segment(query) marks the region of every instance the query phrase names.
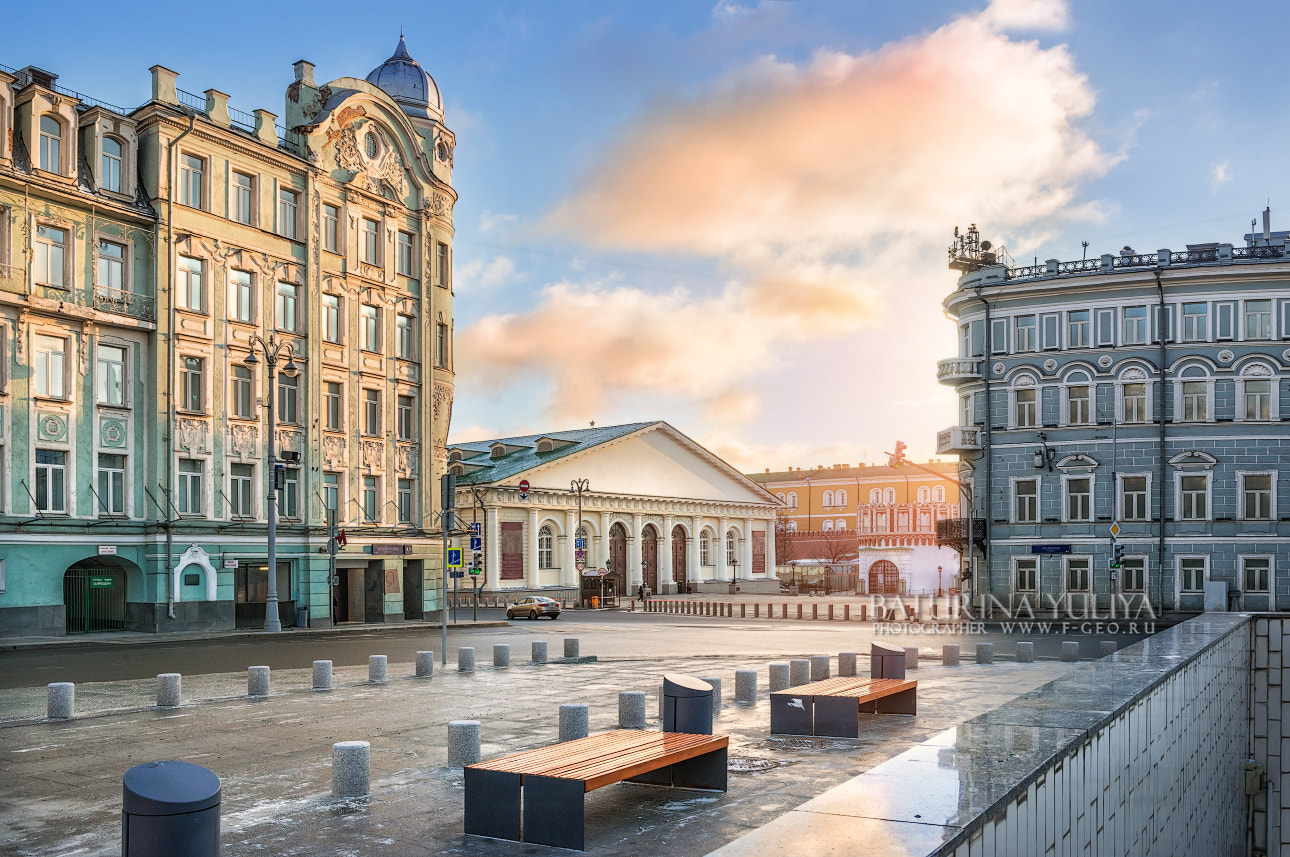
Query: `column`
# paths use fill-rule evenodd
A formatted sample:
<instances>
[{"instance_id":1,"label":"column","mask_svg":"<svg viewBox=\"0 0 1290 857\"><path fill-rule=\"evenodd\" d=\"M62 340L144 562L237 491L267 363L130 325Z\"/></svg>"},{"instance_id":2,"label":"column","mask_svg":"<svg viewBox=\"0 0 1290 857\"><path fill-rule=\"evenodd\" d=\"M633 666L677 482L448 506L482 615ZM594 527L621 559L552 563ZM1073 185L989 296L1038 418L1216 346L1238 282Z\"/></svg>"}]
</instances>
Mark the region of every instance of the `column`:
<instances>
[{"instance_id":1,"label":"column","mask_svg":"<svg viewBox=\"0 0 1290 857\"><path fill-rule=\"evenodd\" d=\"M635 591L642 580L642 540L640 515L634 511L631 515L631 529L629 537L626 581L628 586L629 594Z\"/></svg>"},{"instance_id":2,"label":"column","mask_svg":"<svg viewBox=\"0 0 1290 857\"><path fill-rule=\"evenodd\" d=\"M692 521L692 530L687 559L688 566L687 575L687 580L693 584L700 580L701 569L699 551L699 545L702 521L701 516L693 516Z\"/></svg>"},{"instance_id":3,"label":"column","mask_svg":"<svg viewBox=\"0 0 1290 857\"><path fill-rule=\"evenodd\" d=\"M576 548L577 512L576 507L566 510L566 522L565 527L566 535L562 563L562 586L577 586L578 572L576 566Z\"/></svg>"},{"instance_id":4,"label":"column","mask_svg":"<svg viewBox=\"0 0 1290 857\"><path fill-rule=\"evenodd\" d=\"M589 556L595 556L600 559L596 565L597 568L606 568L609 557L609 542L610 514L606 511L602 511L599 516L600 521L597 550L597 554L589 554Z\"/></svg>"},{"instance_id":5,"label":"column","mask_svg":"<svg viewBox=\"0 0 1290 857\"><path fill-rule=\"evenodd\" d=\"M487 507L485 511L486 546L485 557L485 587L489 590L496 592L500 584L500 529L498 511L497 507Z\"/></svg>"},{"instance_id":6,"label":"column","mask_svg":"<svg viewBox=\"0 0 1290 857\"><path fill-rule=\"evenodd\" d=\"M775 533L776 535L775 520L767 520L763 522L766 530L766 569L767 579L773 580L777 580Z\"/></svg>"},{"instance_id":7,"label":"column","mask_svg":"<svg viewBox=\"0 0 1290 857\"><path fill-rule=\"evenodd\" d=\"M744 524L743 555L740 562L739 575L744 578L753 578L753 537L752 532L753 522L753 518L745 518Z\"/></svg>"},{"instance_id":8,"label":"column","mask_svg":"<svg viewBox=\"0 0 1290 857\"><path fill-rule=\"evenodd\" d=\"M539 587L538 546L538 521L539 509L532 506L529 510L528 529L527 585L532 588Z\"/></svg>"},{"instance_id":9,"label":"column","mask_svg":"<svg viewBox=\"0 0 1290 857\"><path fill-rule=\"evenodd\" d=\"M664 529L662 543L660 550L658 577L658 591L663 592L669 591L668 587L673 581L672 531L675 524L674 516L666 515L664 519Z\"/></svg>"},{"instance_id":10,"label":"column","mask_svg":"<svg viewBox=\"0 0 1290 857\"><path fill-rule=\"evenodd\" d=\"M731 570L727 564L726 535L729 528L729 519L722 516L719 520L718 547L716 558L716 580L727 581L731 579Z\"/></svg>"}]
</instances>

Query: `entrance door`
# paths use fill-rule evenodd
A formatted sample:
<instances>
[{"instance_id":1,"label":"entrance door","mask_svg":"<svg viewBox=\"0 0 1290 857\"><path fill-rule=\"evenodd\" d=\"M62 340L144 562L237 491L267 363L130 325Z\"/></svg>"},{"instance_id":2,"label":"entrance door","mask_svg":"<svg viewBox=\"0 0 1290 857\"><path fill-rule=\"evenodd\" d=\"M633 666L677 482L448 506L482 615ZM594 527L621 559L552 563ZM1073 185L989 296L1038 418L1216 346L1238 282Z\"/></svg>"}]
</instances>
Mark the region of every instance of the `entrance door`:
<instances>
[{"instance_id":1,"label":"entrance door","mask_svg":"<svg viewBox=\"0 0 1290 857\"><path fill-rule=\"evenodd\" d=\"M66 616L66 629L68 634L125 630L126 572L97 559L86 559L68 568L64 578L64 601Z\"/></svg>"},{"instance_id":2,"label":"entrance door","mask_svg":"<svg viewBox=\"0 0 1290 857\"><path fill-rule=\"evenodd\" d=\"M900 586L899 569L895 564L887 560L879 560L871 565L869 572L869 594L899 594Z\"/></svg>"},{"instance_id":3,"label":"entrance door","mask_svg":"<svg viewBox=\"0 0 1290 857\"><path fill-rule=\"evenodd\" d=\"M658 532L652 524L645 527L642 534L643 581L651 592L658 592Z\"/></svg>"},{"instance_id":4,"label":"entrance door","mask_svg":"<svg viewBox=\"0 0 1290 857\"><path fill-rule=\"evenodd\" d=\"M672 568L674 582L681 584L685 582L687 570L687 539L686 532L682 526L676 525L671 534Z\"/></svg>"},{"instance_id":5,"label":"entrance door","mask_svg":"<svg viewBox=\"0 0 1290 857\"><path fill-rule=\"evenodd\" d=\"M404 615L405 619L424 619L423 592L423 560L408 560L404 562L403 577L403 587Z\"/></svg>"},{"instance_id":6,"label":"entrance door","mask_svg":"<svg viewBox=\"0 0 1290 857\"><path fill-rule=\"evenodd\" d=\"M384 621L385 574L383 561L378 560L371 563L365 572L364 587L364 616L363 621L369 623L379 623Z\"/></svg>"},{"instance_id":7,"label":"entrance door","mask_svg":"<svg viewBox=\"0 0 1290 857\"><path fill-rule=\"evenodd\" d=\"M615 523L610 531L609 549L610 569L609 579L615 594L622 595L626 594L626 584L627 552L626 548L627 534L625 526L621 523Z\"/></svg>"},{"instance_id":8,"label":"entrance door","mask_svg":"<svg viewBox=\"0 0 1290 857\"><path fill-rule=\"evenodd\" d=\"M350 578L349 569L343 568L337 570L337 581L333 590L333 624L350 621L350 612L349 608L350 600L349 584Z\"/></svg>"},{"instance_id":9,"label":"entrance door","mask_svg":"<svg viewBox=\"0 0 1290 857\"><path fill-rule=\"evenodd\" d=\"M267 562L243 562L238 565L234 575L235 593L235 628L263 628L265 624L268 580ZM295 625L295 614L290 585L291 566L289 561L279 561L277 565L276 590L278 601L280 623L285 627Z\"/></svg>"}]
</instances>

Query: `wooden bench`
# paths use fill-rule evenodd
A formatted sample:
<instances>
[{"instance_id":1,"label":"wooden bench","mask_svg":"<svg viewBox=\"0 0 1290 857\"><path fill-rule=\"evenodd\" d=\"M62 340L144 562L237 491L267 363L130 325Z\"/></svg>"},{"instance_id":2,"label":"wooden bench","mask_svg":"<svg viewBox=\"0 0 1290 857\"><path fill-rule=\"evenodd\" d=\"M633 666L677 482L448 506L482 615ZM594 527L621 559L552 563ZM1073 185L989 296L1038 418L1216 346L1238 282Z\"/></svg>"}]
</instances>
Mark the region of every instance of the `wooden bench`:
<instances>
[{"instance_id":1,"label":"wooden bench","mask_svg":"<svg viewBox=\"0 0 1290 857\"><path fill-rule=\"evenodd\" d=\"M916 715L916 681L903 679L835 678L802 685L773 693L771 697L771 734L810 735L821 737L858 738L858 714L863 713L900 714Z\"/></svg>"},{"instance_id":2,"label":"wooden bench","mask_svg":"<svg viewBox=\"0 0 1290 857\"><path fill-rule=\"evenodd\" d=\"M627 781L680 788L726 791L728 736L625 730L616 730L465 767L465 833L573 849L584 850L584 793L616 782Z\"/></svg>"}]
</instances>

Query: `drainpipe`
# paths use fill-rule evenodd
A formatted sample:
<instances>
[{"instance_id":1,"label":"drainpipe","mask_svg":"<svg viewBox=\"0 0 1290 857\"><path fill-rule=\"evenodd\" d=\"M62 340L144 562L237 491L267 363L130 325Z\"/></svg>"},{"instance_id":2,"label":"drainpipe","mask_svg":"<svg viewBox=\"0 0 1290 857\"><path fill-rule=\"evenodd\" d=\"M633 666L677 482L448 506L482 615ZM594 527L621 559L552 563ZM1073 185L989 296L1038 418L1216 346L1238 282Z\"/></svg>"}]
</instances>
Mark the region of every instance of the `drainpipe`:
<instances>
[{"instance_id":1,"label":"drainpipe","mask_svg":"<svg viewBox=\"0 0 1290 857\"><path fill-rule=\"evenodd\" d=\"M985 507L983 511L984 541L982 549L983 564L985 568L987 589L992 590L989 546L991 534L992 476L992 403L990 373L988 363L992 352L991 309L990 304L983 298L983 284L979 282L975 286L976 297L983 304L985 311L983 339L982 374L984 385L985 408L984 431L985 485ZM969 513L969 555L973 546L974 536L974 526L973 515ZM975 489L973 495L973 503L977 495Z\"/></svg>"},{"instance_id":2,"label":"drainpipe","mask_svg":"<svg viewBox=\"0 0 1290 857\"><path fill-rule=\"evenodd\" d=\"M1158 296L1159 370L1159 383L1156 397L1159 449L1157 503L1159 517L1158 528L1158 565L1161 590L1165 579L1164 569L1166 544L1165 521L1165 493L1168 470L1166 446L1165 391L1165 379L1167 368L1166 323L1164 294L1161 272L1158 267L1154 272ZM1159 595L1161 613L1164 608L1164 594L1162 590Z\"/></svg>"},{"instance_id":3,"label":"drainpipe","mask_svg":"<svg viewBox=\"0 0 1290 857\"><path fill-rule=\"evenodd\" d=\"M195 114L185 112L189 119L188 128L167 143L166 190L166 217L168 325L167 336L167 380L166 475L166 494L168 499L173 497L174 465L174 431L176 412L174 397L176 352L175 347L175 333L176 315L174 295L174 271L176 263L173 240L173 220L174 146L194 129ZM173 522L168 508L166 527L166 585L168 618L174 621L173 552ZM167 502L170 509L174 508L173 502Z\"/></svg>"}]
</instances>

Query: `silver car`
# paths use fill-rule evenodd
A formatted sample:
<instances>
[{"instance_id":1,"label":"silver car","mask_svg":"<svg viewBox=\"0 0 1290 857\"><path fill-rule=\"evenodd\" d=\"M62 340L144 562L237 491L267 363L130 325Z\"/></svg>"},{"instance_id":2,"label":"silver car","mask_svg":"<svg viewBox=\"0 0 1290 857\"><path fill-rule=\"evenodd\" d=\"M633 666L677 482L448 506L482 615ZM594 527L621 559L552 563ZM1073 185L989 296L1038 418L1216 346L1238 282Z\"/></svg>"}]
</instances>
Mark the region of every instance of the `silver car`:
<instances>
[{"instance_id":1,"label":"silver car","mask_svg":"<svg viewBox=\"0 0 1290 857\"><path fill-rule=\"evenodd\" d=\"M531 619L536 619L543 616L558 620L561 610L560 604L552 599L540 596L532 596L520 599L508 607L506 613L507 619L514 619L521 616Z\"/></svg>"}]
</instances>

